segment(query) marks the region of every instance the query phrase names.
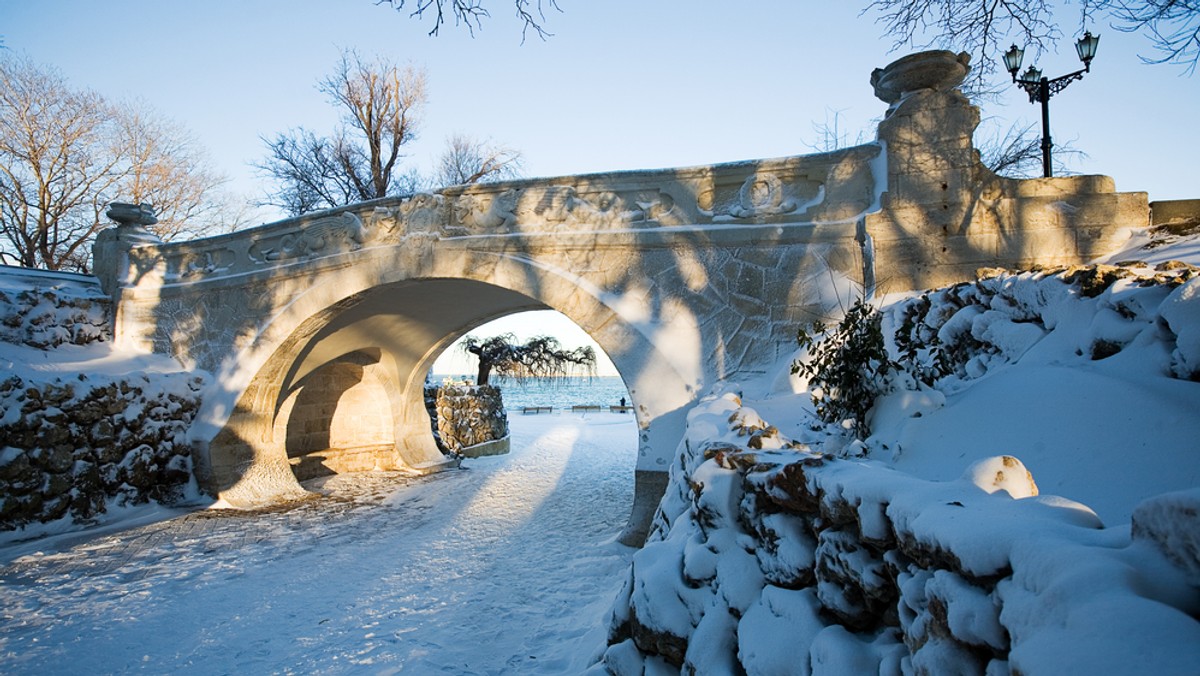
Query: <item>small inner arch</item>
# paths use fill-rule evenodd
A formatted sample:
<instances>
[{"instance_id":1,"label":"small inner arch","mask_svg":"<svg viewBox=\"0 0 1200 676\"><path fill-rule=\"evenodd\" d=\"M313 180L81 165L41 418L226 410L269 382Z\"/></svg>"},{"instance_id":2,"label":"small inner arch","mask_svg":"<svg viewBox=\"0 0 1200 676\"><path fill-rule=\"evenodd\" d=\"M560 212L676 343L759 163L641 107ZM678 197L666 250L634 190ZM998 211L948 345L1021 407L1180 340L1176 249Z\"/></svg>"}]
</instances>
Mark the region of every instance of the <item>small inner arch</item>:
<instances>
[{"instance_id":1,"label":"small inner arch","mask_svg":"<svg viewBox=\"0 0 1200 676\"><path fill-rule=\"evenodd\" d=\"M310 373L285 401L280 421L289 463L299 481L333 474L386 468L395 465L395 424L391 410L387 381L377 357L363 352L355 352L327 363Z\"/></svg>"}]
</instances>

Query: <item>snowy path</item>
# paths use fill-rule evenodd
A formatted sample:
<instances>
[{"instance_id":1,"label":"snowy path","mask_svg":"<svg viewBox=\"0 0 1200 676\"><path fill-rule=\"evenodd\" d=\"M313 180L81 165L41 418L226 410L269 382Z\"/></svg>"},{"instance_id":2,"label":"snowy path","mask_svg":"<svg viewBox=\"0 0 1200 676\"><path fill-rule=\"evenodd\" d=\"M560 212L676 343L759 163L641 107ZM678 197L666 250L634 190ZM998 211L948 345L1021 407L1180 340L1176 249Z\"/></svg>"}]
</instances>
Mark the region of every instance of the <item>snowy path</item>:
<instances>
[{"instance_id":1,"label":"snowy path","mask_svg":"<svg viewBox=\"0 0 1200 676\"><path fill-rule=\"evenodd\" d=\"M630 508L637 435L631 418L601 413L585 420L568 415L513 419L512 455L467 461L468 468L413 481L393 474L335 477L321 488L335 494L283 512L216 517L208 512L86 542L66 552L24 555L0 571L0 673L146 673L415 673L424 674L579 673L604 643L604 618L633 550L614 544Z\"/></svg>"}]
</instances>

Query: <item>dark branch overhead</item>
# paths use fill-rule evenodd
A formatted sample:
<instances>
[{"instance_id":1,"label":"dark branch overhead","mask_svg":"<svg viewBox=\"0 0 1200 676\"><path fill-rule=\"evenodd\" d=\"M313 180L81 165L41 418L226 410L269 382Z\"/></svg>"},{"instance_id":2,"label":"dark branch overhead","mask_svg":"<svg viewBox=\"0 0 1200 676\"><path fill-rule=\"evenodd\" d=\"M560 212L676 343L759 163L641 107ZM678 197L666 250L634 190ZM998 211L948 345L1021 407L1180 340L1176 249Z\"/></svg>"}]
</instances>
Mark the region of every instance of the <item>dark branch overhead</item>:
<instances>
[{"instance_id":1,"label":"dark branch overhead","mask_svg":"<svg viewBox=\"0 0 1200 676\"><path fill-rule=\"evenodd\" d=\"M1081 35L1084 31L1109 23L1118 30L1141 34L1148 39L1157 57L1142 57L1147 63L1166 63L1184 66L1187 73L1194 72L1200 53L1200 0L1081 0L1077 25L1063 25L1061 8L1057 16L1055 3L1043 0L872 0L862 14L874 15L897 49L908 46L968 50L973 56L972 82L984 82L995 70L1001 54L1009 41L1035 48L1034 58L1055 49L1059 40L1066 35Z\"/></svg>"},{"instance_id":2,"label":"dark branch overhead","mask_svg":"<svg viewBox=\"0 0 1200 676\"><path fill-rule=\"evenodd\" d=\"M473 37L476 29L482 30L484 19L491 18L491 14L485 6L485 0L376 0L376 4L391 6L398 11L408 11L410 18L433 22L427 35L438 36L442 27L452 17L456 26L463 25ZM516 17L522 22L522 43L531 32L542 39L553 36L545 27L546 9L561 11L556 0L513 0Z\"/></svg>"}]
</instances>

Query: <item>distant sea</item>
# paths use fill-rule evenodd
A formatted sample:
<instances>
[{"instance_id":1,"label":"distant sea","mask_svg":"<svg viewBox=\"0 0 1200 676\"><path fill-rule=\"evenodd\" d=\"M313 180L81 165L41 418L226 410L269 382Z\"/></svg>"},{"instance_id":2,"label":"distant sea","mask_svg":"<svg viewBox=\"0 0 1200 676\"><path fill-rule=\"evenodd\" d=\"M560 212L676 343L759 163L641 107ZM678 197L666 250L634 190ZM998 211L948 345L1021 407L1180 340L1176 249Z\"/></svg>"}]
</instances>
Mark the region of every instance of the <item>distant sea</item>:
<instances>
[{"instance_id":1,"label":"distant sea","mask_svg":"<svg viewBox=\"0 0 1200 676\"><path fill-rule=\"evenodd\" d=\"M584 377L569 377L540 381L529 380L524 383L502 378L494 379L492 383L500 387L505 406L510 412L517 411L526 406L553 406L556 410L567 409L574 405L597 405L606 407L619 404L623 397L629 404L629 394L621 378L616 376L590 378ZM440 384L446 376L439 374L432 377L432 382Z\"/></svg>"}]
</instances>

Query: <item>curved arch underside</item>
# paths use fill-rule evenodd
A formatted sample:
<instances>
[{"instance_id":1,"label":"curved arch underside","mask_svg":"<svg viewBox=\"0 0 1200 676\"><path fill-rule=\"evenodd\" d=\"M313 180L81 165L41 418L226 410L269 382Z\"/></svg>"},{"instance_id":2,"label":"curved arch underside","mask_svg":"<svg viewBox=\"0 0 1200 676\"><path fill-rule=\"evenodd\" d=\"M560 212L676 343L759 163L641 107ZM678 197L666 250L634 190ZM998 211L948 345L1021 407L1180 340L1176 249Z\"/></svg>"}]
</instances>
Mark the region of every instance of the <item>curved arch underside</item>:
<instances>
[{"instance_id":1,"label":"curved arch underside","mask_svg":"<svg viewBox=\"0 0 1200 676\"><path fill-rule=\"evenodd\" d=\"M376 436L392 444L385 450L379 442L362 442L371 448L373 469L431 472L456 463L436 448L424 400L424 381L435 359L463 334L495 318L529 310L552 309L547 303L516 291L476 280L437 278L399 281L376 286L338 301L305 320L276 348L248 384L221 431L208 443L208 482L224 501L235 506L250 506L304 495L293 470L306 462L297 456L331 444L335 424L330 419L306 421L296 419L318 409L332 417L339 406L330 392L305 392L319 387L348 392L359 391L367 380L375 384L374 395L386 394L386 402L374 402L371 426L380 418L380 405L393 428ZM610 312L588 307L581 327L598 341L629 385L639 424L638 490L647 494L635 508L625 539L633 544L641 541L661 488L665 461L655 449L676 443L682 431L683 405L665 411L639 402L691 402L694 387L660 367L665 361L646 337ZM646 472L646 463L657 470Z\"/></svg>"}]
</instances>

